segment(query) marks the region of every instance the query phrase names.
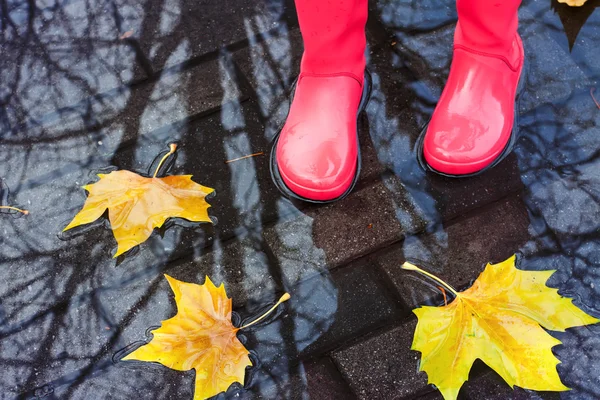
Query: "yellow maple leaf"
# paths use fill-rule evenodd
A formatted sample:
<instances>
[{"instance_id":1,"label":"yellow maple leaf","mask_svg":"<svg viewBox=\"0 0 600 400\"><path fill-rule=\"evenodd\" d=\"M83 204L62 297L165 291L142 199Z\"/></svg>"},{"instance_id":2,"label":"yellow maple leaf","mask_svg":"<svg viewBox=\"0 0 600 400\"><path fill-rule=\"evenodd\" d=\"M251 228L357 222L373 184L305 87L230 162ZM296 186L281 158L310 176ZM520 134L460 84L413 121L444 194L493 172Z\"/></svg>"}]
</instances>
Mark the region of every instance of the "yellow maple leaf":
<instances>
[{"instance_id":1,"label":"yellow maple leaf","mask_svg":"<svg viewBox=\"0 0 600 400\"><path fill-rule=\"evenodd\" d=\"M161 227L168 218L178 217L195 222L211 222L208 213L209 205L204 198L215 190L193 182L190 175L168 176L157 179L156 175L165 159L176 150L176 146L171 144L171 151L164 156L152 178L144 177L126 170L114 171L108 174L97 174L101 178L98 182L82 187L90 193L82 209L64 229L66 231L75 227L95 221L108 209L110 224L118 246L115 258L147 240L155 228Z\"/></svg>"},{"instance_id":2,"label":"yellow maple leaf","mask_svg":"<svg viewBox=\"0 0 600 400\"><path fill-rule=\"evenodd\" d=\"M442 284L457 297L449 305L438 307L421 307L414 310L418 320L411 349L422 352L420 370L426 372L430 382L438 388L446 400L455 400L463 383L468 379L469 372L475 359L480 359L499 374L511 387L515 385L526 389L548 391L563 391L568 389L560 380L555 366L560 362L553 354L551 348L562 343L542 329L563 331L567 328L597 323L599 320L588 315L574 305L571 299L560 296L557 289L548 288L545 283L555 271L526 271L515 268L515 255L504 262L495 265L489 264L470 289L459 293L445 282L409 263L405 263L402 268L423 273Z\"/></svg>"},{"instance_id":3,"label":"yellow maple leaf","mask_svg":"<svg viewBox=\"0 0 600 400\"><path fill-rule=\"evenodd\" d=\"M229 386L235 382L244 383L245 368L252 365L248 356L249 352L237 338L237 332L262 320L280 304L291 297L286 292L276 304L258 319L240 328L234 327L231 321L232 307L232 300L228 298L223 283L217 288L207 276L203 285L182 282L165 275L174 294L178 312L175 316L162 322L161 327L153 331L153 339L127 356L122 360L135 360L161 363L170 368L180 371L186 371L192 369L196 370L194 400L204 400L227 390Z\"/></svg>"},{"instance_id":4,"label":"yellow maple leaf","mask_svg":"<svg viewBox=\"0 0 600 400\"><path fill-rule=\"evenodd\" d=\"M585 4L587 0L558 0L559 3L564 3L570 6L578 7L583 5Z\"/></svg>"}]
</instances>

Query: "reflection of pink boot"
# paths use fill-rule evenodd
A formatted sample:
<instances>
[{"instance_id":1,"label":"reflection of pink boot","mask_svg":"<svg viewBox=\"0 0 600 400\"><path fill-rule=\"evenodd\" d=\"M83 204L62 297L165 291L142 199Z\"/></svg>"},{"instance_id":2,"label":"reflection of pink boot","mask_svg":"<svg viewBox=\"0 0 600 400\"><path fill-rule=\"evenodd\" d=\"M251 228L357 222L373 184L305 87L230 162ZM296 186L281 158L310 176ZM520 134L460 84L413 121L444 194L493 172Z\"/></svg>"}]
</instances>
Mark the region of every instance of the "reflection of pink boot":
<instances>
[{"instance_id":1,"label":"reflection of pink boot","mask_svg":"<svg viewBox=\"0 0 600 400\"><path fill-rule=\"evenodd\" d=\"M357 120L359 112L367 103L370 84L365 77L365 26L367 18L367 0L339 0L334 2L321 0L295 0L304 46L301 68L287 121L274 143L271 155L271 170L275 182L282 192L292 198L313 202L330 202L343 197L350 192L358 176L360 164L357 130Z\"/></svg>"},{"instance_id":2,"label":"reflection of pink boot","mask_svg":"<svg viewBox=\"0 0 600 400\"><path fill-rule=\"evenodd\" d=\"M424 159L431 169L448 176L470 176L498 164L511 150L516 138L515 101L524 61L523 45L517 32L519 0L457 0L458 20L454 40L454 53L449 78L425 134L423 146Z\"/></svg>"}]
</instances>

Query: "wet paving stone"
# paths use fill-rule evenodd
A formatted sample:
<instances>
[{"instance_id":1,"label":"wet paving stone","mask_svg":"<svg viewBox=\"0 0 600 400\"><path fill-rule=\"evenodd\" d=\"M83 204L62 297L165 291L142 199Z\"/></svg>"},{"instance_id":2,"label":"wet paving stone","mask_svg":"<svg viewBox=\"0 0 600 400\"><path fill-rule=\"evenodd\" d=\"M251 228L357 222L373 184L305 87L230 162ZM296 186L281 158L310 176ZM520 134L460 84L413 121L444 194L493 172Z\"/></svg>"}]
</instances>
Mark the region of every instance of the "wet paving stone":
<instances>
[{"instance_id":1,"label":"wet paving stone","mask_svg":"<svg viewBox=\"0 0 600 400\"><path fill-rule=\"evenodd\" d=\"M473 400L479 399L500 400L508 399L531 400L557 400L561 398L558 393L546 392L537 392L526 390L516 387L513 389L498 375L494 372L489 372L484 375L479 377L474 380L470 380L465 383L464 388L460 394L464 394L466 399Z\"/></svg>"},{"instance_id":2,"label":"wet paving stone","mask_svg":"<svg viewBox=\"0 0 600 400\"><path fill-rule=\"evenodd\" d=\"M350 261L403 237L403 231L395 216L393 204L386 189L380 182L350 194L347 198L335 204L307 209L295 219L278 224L272 229L265 230L265 239L282 263L288 264L287 269L302 270L304 263L312 263L324 269L331 268ZM319 257L308 255L305 242L309 242L319 250Z\"/></svg>"},{"instance_id":3,"label":"wet paving stone","mask_svg":"<svg viewBox=\"0 0 600 400\"><path fill-rule=\"evenodd\" d=\"M261 34L274 28L283 16L284 4L279 1L260 2L250 5L235 0L229 1L217 8L204 4L171 1L164 4L151 1L139 3L123 0L112 2L109 7L100 1L85 2L81 0L36 5L35 9L17 8L8 18L11 29L3 30L2 53L7 55L2 62L3 80L11 82L8 111L0 120L3 131L12 131L24 124L23 130L31 130L51 112L78 104L88 97L95 96L150 77L154 78L156 72L210 52L216 52L222 47ZM18 60L22 69L17 68L14 60ZM31 18L31 27L26 23ZM198 76L200 83L205 79Z\"/></svg>"},{"instance_id":4,"label":"wet paving stone","mask_svg":"<svg viewBox=\"0 0 600 400\"><path fill-rule=\"evenodd\" d=\"M415 398L415 400L443 400L443 397L439 391L433 391L435 392L430 392L421 396ZM459 400L464 400L464 395L463 397L460 393L458 399Z\"/></svg>"},{"instance_id":5,"label":"wet paving stone","mask_svg":"<svg viewBox=\"0 0 600 400\"><path fill-rule=\"evenodd\" d=\"M386 285L386 276L371 264L368 260L364 259L349 266L333 271L331 277L332 281L337 290L337 308L333 322L328 331L324 332L319 339L312 344L304 351L304 355L321 354L340 346L346 341L357 338L366 333L387 325L408 315L409 311L403 308Z\"/></svg>"},{"instance_id":6,"label":"wet paving stone","mask_svg":"<svg viewBox=\"0 0 600 400\"><path fill-rule=\"evenodd\" d=\"M416 319L405 324L353 346L333 353L332 357L355 392L360 399L386 399L393 398L408 399L415 398L428 392L433 391L433 387L428 387L426 374L418 371L418 365L419 353L410 350Z\"/></svg>"},{"instance_id":7,"label":"wet paving stone","mask_svg":"<svg viewBox=\"0 0 600 400\"><path fill-rule=\"evenodd\" d=\"M46 115L40 121L33 124L26 124L0 142L0 158L6 161L0 164L0 177L20 176L20 183L9 185L14 191L32 185L44 184L52 178L58 177L73 169L98 169L115 163L115 153L127 146L135 146L138 141L170 135L172 140L178 139L190 126L192 119L217 111L222 107L229 110L239 108L244 95L235 83L229 63L224 57L184 71L171 70L156 80L131 87L123 87L103 93L74 104L69 104L69 108ZM223 114L222 120L225 125L233 117Z\"/></svg>"},{"instance_id":8,"label":"wet paving stone","mask_svg":"<svg viewBox=\"0 0 600 400\"><path fill-rule=\"evenodd\" d=\"M182 260L169 268L168 274L180 280L199 282L203 282L206 276L211 277L212 282L226 282L227 295L232 298L234 308L244 307L250 310L269 301L276 301L276 294L285 292L282 282L278 282L271 269L266 246L262 238L250 234L245 237L239 237L224 243L214 243L211 251L196 257L193 261Z\"/></svg>"},{"instance_id":9,"label":"wet paving stone","mask_svg":"<svg viewBox=\"0 0 600 400\"><path fill-rule=\"evenodd\" d=\"M109 361L105 370L98 371L82 383L75 386L62 385L55 388L52 393L55 399L68 398L84 398L89 397L91 393L111 393L109 398L122 399L128 398L145 399L166 399L193 398L193 372L184 372L176 371L157 365L139 362L129 362L130 365L118 364L114 365Z\"/></svg>"},{"instance_id":10,"label":"wet paving stone","mask_svg":"<svg viewBox=\"0 0 600 400\"><path fill-rule=\"evenodd\" d=\"M209 1L194 2L170 0L164 3L156 3L150 0L139 6L140 10L139 18L136 22L140 25L141 32L135 37L139 38L140 45L155 70L170 66L199 57L240 41L260 39L262 35L279 26L279 24L288 22L284 13L286 8L284 0L263 0L251 3L238 0L225 0L216 7ZM160 21L160 25L156 26L156 21Z\"/></svg>"},{"instance_id":11,"label":"wet paving stone","mask_svg":"<svg viewBox=\"0 0 600 400\"><path fill-rule=\"evenodd\" d=\"M0 62L3 82L11 82L1 92L6 109L0 116L0 128L3 134L15 135L17 128L24 124L32 127L38 124L47 113L79 102L90 96L117 88L136 79L146 78L143 73L135 75L136 51L127 41L119 40L122 27L135 17L131 6L125 1L113 1L113 13L108 13L104 2L75 0L63 2L54 1L33 3L14 2L3 11L11 10L5 17L6 28L1 32L0 50L4 56Z\"/></svg>"},{"instance_id":12,"label":"wet paving stone","mask_svg":"<svg viewBox=\"0 0 600 400\"><path fill-rule=\"evenodd\" d=\"M309 393L308 393L311 398L326 400L346 399L350 400L356 398L341 376L333 362L327 357L305 365L307 377L307 381Z\"/></svg>"},{"instance_id":13,"label":"wet paving stone","mask_svg":"<svg viewBox=\"0 0 600 400\"><path fill-rule=\"evenodd\" d=\"M438 231L426 234L407 237L402 243L389 247L382 255L374 257L389 275L404 300L411 307L426 304L439 305L442 300L440 292L437 286L415 273L402 270L401 265L405 260L409 260L444 280L460 290L466 289L482 272L486 263L495 263L503 261L520 250L531 239L528 231L529 221L525 205L519 197L511 197L494 203L451 222Z\"/></svg>"},{"instance_id":14,"label":"wet paving stone","mask_svg":"<svg viewBox=\"0 0 600 400\"><path fill-rule=\"evenodd\" d=\"M265 34L264 41L251 41L248 47L235 52L233 58L258 100L262 116L270 120L269 126L273 131L267 131L268 138L272 138L278 130L282 127L289 108L289 96L299 73L303 47L301 34L298 28L292 28L287 25L283 24L274 31Z\"/></svg>"}]
</instances>

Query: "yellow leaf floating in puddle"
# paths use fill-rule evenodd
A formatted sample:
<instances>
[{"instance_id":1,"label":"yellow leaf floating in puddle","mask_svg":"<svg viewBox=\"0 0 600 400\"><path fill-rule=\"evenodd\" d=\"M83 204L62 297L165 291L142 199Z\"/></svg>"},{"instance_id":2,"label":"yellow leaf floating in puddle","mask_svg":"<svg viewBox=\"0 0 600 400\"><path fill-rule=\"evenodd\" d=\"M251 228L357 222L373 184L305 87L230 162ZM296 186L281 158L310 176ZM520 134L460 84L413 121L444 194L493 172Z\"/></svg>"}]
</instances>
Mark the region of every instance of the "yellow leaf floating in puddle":
<instances>
[{"instance_id":1,"label":"yellow leaf floating in puddle","mask_svg":"<svg viewBox=\"0 0 600 400\"><path fill-rule=\"evenodd\" d=\"M95 221L108 209L110 224L118 246L115 258L147 240L155 228L162 226L167 219L176 217L195 222L211 222L208 213L209 205L204 198L215 190L193 182L190 175L169 176L158 178L156 176L165 159L176 150L176 146L171 144L171 151L164 156L151 179L126 170L114 171L108 174L97 174L101 178L98 182L84 186L89 195L82 209L63 231Z\"/></svg>"},{"instance_id":2,"label":"yellow leaf floating in puddle","mask_svg":"<svg viewBox=\"0 0 600 400\"><path fill-rule=\"evenodd\" d=\"M423 306L414 310L418 320L411 349L422 352L420 370L426 372L430 382L438 388L446 400L455 400L463 383L468 379L469 372L475 359L480 359L499 374L511 387L515 385L527 389L543 391L563 391L568 389L560 380L555 366L560 362L553 354L551 348L562 343L547 333L543 328L555 331L563 331L567 328L592 324L600 322L575 306L571 299L560 296L557 290L544 285L555 271L526 271L515 268L515 255L504 262L494 265L488 264L471 288L459 293L440 279L407 262L401 268L422 273L442 284L457 297L449 305L438 307Z\"/></svg>"},{"instance_id":3,"label":"yellow leaf floating in puddle","mask_svg":"<svg viewBox=\"0 0 600 400\"><path fill-rule=\"evenodd\" d=\"M232 309L232 300L227 297L224 285L216 287L207 275L204 285L200 285L179 281L165 274L174 294L178 312L175 316L162 322L161 327L153 331L153 339L127 356L122 360L135 360L161 363L170 368L180 371L195 369L196 373L195 382L194 400L204 400L227 390L229 386L235 382L244 383L245 368L252 365L248 356L249 352L238 339L236 335L239 330L253 325L264 318L280 304L290 298L289 294L284 294L276 304L258 319L240 328L234 327L231 321Z\"/></svg>"}]
</instances>

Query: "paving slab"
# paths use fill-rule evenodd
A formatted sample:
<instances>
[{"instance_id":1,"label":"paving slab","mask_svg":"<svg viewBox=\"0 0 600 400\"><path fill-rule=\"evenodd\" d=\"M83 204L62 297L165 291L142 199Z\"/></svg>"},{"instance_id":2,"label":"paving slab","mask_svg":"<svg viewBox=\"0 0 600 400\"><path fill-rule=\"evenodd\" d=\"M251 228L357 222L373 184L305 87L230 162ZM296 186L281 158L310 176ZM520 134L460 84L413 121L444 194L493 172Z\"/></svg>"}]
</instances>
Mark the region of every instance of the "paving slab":
<instances>
[{"instance_id":1,"label":"paving slab","mask_svg":"<svg viewBox=\"0 0 600 400\"><path fill-rule=\"evenodd\" d=\"M309 395L314 399L329 400L346 399L350 400L356 398L341 376L334 363L328 358L324 358L310 363L306 365L307 376L307 380L309 391Z\"/></svg>"},{"instance_id":2,"label":"paving slab","mask_svg":"<svg viewBox=\"0 0 600 400\"><path fill-rule=\"evenodd\" d=\"M560 399L560 394L549 392L536 392L522 389L518 387L512 388L495 372L491 371L475 379L465 383L464 388L461 392L470 400L482 399L497 400L511 399L534 400L555 400Z\"/></svg>"},{"instance_id":3,"label":"paving slab","mask_svg":"<svg viewBox=\"0 0 600 400\"><path fill-rule=\"evenodd\" d=\"M249 234L223 243L217 240L212 246L212 250L200 255L196 255L193 260L183 259L176 263L170 265L167 273L177 279L202 283L207 275L215 282L227 282L227 294L233 301L234 308L241 308L254 309L263 305L269 301L276 301L277 293L283 293L285 289L281 281L277 279L277 274L273 274L268 254L269 250L260 236Z\"/></svg>"},{"instance_id":4,"label":"paving slab","mask_svg":"<svg viewBox=\"0 0 600 400\"><path fill-rule=\"evenodd\" d=\"M53 4L41 5L34 10L15 10L7 17L12 29L3 30L2 53L6 55L2 63L2 80L11 83L6 92L8 108L0 120L0 132L13 133L31 129L47 118L48 113L78 104L85 99L149 78L156 79L156 72L212 52L212 59L218 58L218 49L233 43L258 37L277 26L283 17L284 5L282 1L264 1L249 5L242 1L230 0L218 7L212 7L206 2L201 3L180 1L157 2L153 1L137 2L121 0L111 2L74 0Z\"/></svg>"},{"instance_id":5,"label":"paving slab","mask_svg":"<svg viewBox=\"0 0 600 400\"><path fill-rule=\"evenodd\" d=\"M337 309L334 317L334 321L326 332L322 332L321 336L304 350L302 356L306 357L324 353L338 347L343 346L344 342L358 338L365 334L390 324L407 316L409 313L386 286L386 276L366 258L344 268L333 271L331 275L332 282L337 291Z\"/></svg>"},{"instance_id":6,"label":"paving slab","mask_svg":"<svg viewBox=\"0 0 600 400\"><path fill-rule=\"evenodd\" d=\"M0 50L4 56L0 63L2 81L8 83L0 93L6 108L0 119L0 133L5 137L16 135L21 124L36 126L47 113L77 103L90 96L117 88L129 82L147 77L143 72L135 74L136 50L125 41L119 39L124 25L136 18L136 13L129 0L116 0L109 5L103 1L76 1L36 3L29 7L18 7L18 3L12 4L5 20L7 28L2 30ZM113 12L107 12L109 6Z\"/></svg>"},{"instance_id":7,"label":"paving slab","mask_svg":"<svg viewBox=\"0 0 600 400\"><path fill-rule=\"evenodd\" d=\"M418 372L419 353L410 350L414 330L416 326L416 320L411 320L405 324L379 335L373 337L363 342L331 354L333 359L359 399L388 399L392 398L407 399L414 399L435 389L427 385L427 378L425 372Z\"/></svg>"},{"instance_id":8,"label":"paving slab","mask_svg":"<svg viewBox=\"0 0 600 400\"><path fill-rule=\"evenodd\" d=\"M199 57L240 41L260 40L261 36L280 25L287 23L285 12L287 3L283 0L262 0L250 3L238 0L225 0L217 7L209 0L194 2L183 0L170 0L163 2L147 1L139 5L140 13L137 23L142 26L142 31L135 35L154 69L161 69Z\"/></svg>"},{"instance_id":9,"label":"paving slab","mask_svg":"<svg viewBox=\"0 0 600 400\"><path fill-rule=\"evenodd\" d=\"M298 365L294 370L294 375L288 376L286 381L276 384L259 381L257 374L256 377L256 382L252 384L253 388L252 392L246 391L235 393L235 398L250 399L269 399L278 398L284 393L285 399L294 400L301 400L316 399L329 400L346 399L351 400L356 398L343 379L333 363L329 358L325 357ZM260 391L255 390L260 384Z\"/></svg>"},{"instance_id":10,"label":"paving slab","mask_svg":"<svg viewBox=\"0 0 600 400\"><path fill-rule=\"evenodd\" d=\"M437 231L421 235L409 236L400 244L390 247L380 255L374 257L389 275L404 300L412 309L418 305L443 303L440 291L435 284L415 273L402 270L401 265L405 260L409 260L444 280L460 290L467 288L481 273L488 262L495 263L503 261L520 250L531 239L528 230L529 220L525 206L520 197L511 197L494 203L489 206L466 215Z\"/></svg>"},{"instance_id":11,"label":"paving slab","mask_svg":"<svg viewBox=\"0 0 600 400\"><path fill-rule=\"evenodd\" d=\"M270 119L273 131L268 131L268 137L272 138L276 132L283 124L289 108L289 97L300 70L300 63L303 52L303 46L301 34L299 29L283 24L278 26L276 30L264 34L264 39L260 41L251 40L249 46L233 53L234 59L247 81L259 103L262 117Z\"/></svg>"},{"instance_id":12,"label":"paving slab","mask_svg":"<svg viewBox=\"0 0 600 400\"><path fill-rule=\"evenodd\" d=\"M318 265L323 269L331 268L350 261L402 238L404 232L396 219L392 201L386 188L379 182L351 194L346 198L335 204L307 209L299 216L265 231L265 239L286 269L300 271L308 264ZM319 250L314 254L311 247Z\"/></svg>"}]
</instances>

